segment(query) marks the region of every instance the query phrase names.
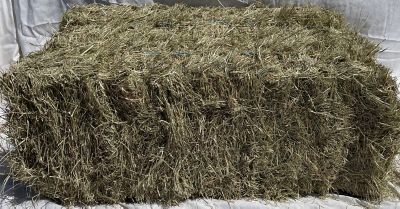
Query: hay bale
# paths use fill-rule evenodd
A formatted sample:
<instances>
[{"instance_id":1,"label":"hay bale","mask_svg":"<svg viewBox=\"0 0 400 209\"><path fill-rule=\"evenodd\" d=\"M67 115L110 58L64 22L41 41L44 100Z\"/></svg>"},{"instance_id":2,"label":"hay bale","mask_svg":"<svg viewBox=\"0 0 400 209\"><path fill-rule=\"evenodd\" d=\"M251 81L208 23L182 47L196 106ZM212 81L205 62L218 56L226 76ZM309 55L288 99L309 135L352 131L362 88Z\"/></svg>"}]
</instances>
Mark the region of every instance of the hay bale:
<instances>
[{"instance_id":1,"label":"hay bale","mask_svg":"<svg viewBox=\"0 0 400 209\"><path fill-rule=\"evenodd\" d=\"M366 199L380 199L387 189L386 181L391 171L392 160L399 147L399 110L396 85L388 70L373 60L378 48L348 28L339 14L315 7L271 9L254 6L247 8L190 8L180 5L169 7L158 5L141 8L129 6L115 6L105 7L97 6L75 7L65 14L60 30L43 50L24 58L1 78L1 89L8 103L7 117L8 137L14 148L7 158L13 177L29 185L40 194L66 204L79 203L113 203L121 201L175 203L190 198L204 197L225 199L250 198L278 199L314 194L322 195L334 191L343 191Z\"/></svg>"}]
</instances>

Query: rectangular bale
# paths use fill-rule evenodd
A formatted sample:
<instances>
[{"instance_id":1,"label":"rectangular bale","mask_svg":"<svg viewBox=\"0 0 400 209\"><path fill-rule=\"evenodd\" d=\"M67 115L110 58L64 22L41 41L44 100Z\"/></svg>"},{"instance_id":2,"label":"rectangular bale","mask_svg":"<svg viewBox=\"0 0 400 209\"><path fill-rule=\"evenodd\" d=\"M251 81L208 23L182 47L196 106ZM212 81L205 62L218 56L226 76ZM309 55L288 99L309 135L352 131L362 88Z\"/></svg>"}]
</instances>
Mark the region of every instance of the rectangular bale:
<instances>
[{"instance_id":1,"label":"rectangular bale","mask_svg":"<svg viewBox=\"0 0 400 209\"><path fill-rule=\"evenodd\" d=\"M377 47L358 35L345 24L342 16L330 11L313 7L272 9L256 6L245 8L192 8L181 5L171 7L156 5L141 8L130 6L102 6L75 7L65 14L59 31L43 50L25 57L0 79L0 88L7 102L7 133L13 148L7 158L13 178L22 181L44 196L68 204L114 203L124 201L173 204L187 199L200 197L226 199L259 198L274 200L315 194L324 195L330 192L343 192L367 199L380 199L385 194L394 156L398 152L400 119L396 85L388 69L374 62Z\"/></svg>"}]
</instances>

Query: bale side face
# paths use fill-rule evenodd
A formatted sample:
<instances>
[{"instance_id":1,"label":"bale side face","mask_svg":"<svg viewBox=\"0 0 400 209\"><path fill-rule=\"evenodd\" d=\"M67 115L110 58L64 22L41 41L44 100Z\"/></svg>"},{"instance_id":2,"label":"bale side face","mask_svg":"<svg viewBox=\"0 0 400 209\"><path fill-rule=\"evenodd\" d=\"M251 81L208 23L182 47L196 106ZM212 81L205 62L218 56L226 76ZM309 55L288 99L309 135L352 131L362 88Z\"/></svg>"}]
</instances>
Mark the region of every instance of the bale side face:
<instances>
[{"instance_id":1,"label":"bale side face","mask_svg":"<svg viewBox=\"0 0 400 209\"><path fill-rule=\"evenodd\" d=\"M14 149L7 159L14 177L31 186L41 194L66 204L81 203L113 203L123 201L174 203L190 198L202 197L228 199L254 197L274 200L312 194L323 195L331 191L345 191L364 198L380 199L386 188L385 182L391 170L391 161L398 149L398 136L399 118L396 86L387 69L374 63L375 46L348 29L338 14L316 8L294 8L272 9L252 7L242 9L234 8L188 8L180 5L172 7L155 5L142 8L119 6L106 7L96 6L74 8L65 14L60 31L50 42L44 50L26 57L1 78L1 88L8 102L8 134Z\"/></svg>"}]
</instances>

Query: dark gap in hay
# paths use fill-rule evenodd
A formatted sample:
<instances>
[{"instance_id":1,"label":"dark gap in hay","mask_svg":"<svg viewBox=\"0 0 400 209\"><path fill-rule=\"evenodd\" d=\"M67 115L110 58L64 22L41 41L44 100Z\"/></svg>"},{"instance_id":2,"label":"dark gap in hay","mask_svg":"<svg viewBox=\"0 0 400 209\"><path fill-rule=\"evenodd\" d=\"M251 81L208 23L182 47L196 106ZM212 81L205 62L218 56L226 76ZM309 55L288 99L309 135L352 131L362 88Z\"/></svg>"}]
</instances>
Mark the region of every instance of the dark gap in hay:
<instances>
[{"instance_id":1,"label":"dark gap in hay","mask_svg":"<svg viewBox=\"0 0 400 209\"><path fill-rule=\"evenodd\" d=\"M201 197L226 199L259 198L274 200L307 195L323 195L333 191L342 191L361 198L374 200L383 198L387 190L387 181L391 174L393 159L399 148L399 116L396 84L387 69L375 63L374 58L377 48L348 28L339 14L315 7L271 9L255 6L247 8L190 8L180 5L172 7L154 5L142 8L127 6L93 6L73 8L65 14L59 32L44 49L23 59L1 78L0 85L8 105L7 125L9 140L15 147L7 159L14 177L27 184L44 196L69 204L115 203L120 201L174 204L189 198Z\"/></svg>"}]
</instances>

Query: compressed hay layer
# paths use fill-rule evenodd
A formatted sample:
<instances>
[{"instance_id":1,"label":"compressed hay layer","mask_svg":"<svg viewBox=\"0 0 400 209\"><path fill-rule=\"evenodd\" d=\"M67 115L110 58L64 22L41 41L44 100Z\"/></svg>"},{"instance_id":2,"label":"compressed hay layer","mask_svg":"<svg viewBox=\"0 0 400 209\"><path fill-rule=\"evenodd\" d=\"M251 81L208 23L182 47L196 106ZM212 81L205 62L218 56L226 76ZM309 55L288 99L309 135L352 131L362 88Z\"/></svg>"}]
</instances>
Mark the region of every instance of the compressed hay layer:
<instances>
[{"instance_id":1,"label":"compressed hay layer","mask_svg":"<svg viewBox=\"0 0 400 209\"><path fill-rule=\"evenodd\" d=\"M253 6L245 9L231 8L190 8L180 5L172 7L154 5L142 8L123 6L94 6L74 8L65 14L60 31L43 50L24 58L1 78L1 89L8 103L7 127L10 141L14 148L7 158L13 177L29 185L40 194L67 204L78 203L112 203L122 201L174 203L190 198L201 197L231 199L250 197L277 199L313 194L323 195L332 191L340 191L368 199L381 199L385 193L393 159L398 149L399 139L398 129L400 120L396 86L387 69L374 62L376 47L347 27L340 15L317 7L272 9Z\"/></svg>"}]
</instances>

